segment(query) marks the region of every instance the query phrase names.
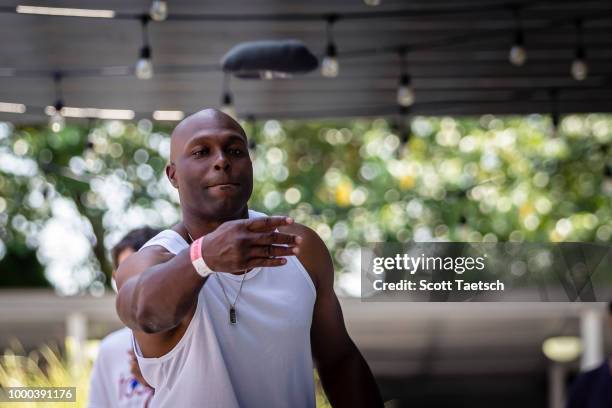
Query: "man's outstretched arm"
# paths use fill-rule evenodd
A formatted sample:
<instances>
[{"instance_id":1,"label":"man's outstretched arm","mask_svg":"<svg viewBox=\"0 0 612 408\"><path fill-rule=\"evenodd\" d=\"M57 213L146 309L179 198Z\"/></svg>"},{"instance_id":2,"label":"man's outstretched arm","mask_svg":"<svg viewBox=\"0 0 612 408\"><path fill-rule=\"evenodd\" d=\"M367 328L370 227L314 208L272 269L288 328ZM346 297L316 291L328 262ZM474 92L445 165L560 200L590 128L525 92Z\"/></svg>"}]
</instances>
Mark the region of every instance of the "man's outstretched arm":
<instances>
[{"instance_id":1,"label":"man's outstretched arm","mask_svg":"<svg viewBox=\"0 0 612 408\"><path fill-rule=\"evenodd\" d=\"M299 259L313 277L317 288L317 296L313 314L313 320L311 330L311 342L314 359L326 394L332 406L336 408L341 407L383 407L383 402L375 380L367 363L349 336L346 330L340 305L333 289L334 277L333 264L328 250L323 242L315 232L303 226L295 226L301 230L292 230L303 237Z\"/></svg>"},{"instance_id":2,"label":"man's outstretched arm","mask_svg":"<svg viewBox=\"0 0 612 408\"><path fill-rule=\"evenodd\" d=\"M117 273L117 284L119 288L117 299L117 310L120 318L128 327L132 328L145 357L159 357L171 349L181 338L194 312L199 292L206 280L196 273L192 265L188 248L175 256L159 247L150 247L130 256L120 266ZM300 238L294 235L275 232L275 228L293 222L286 217L263 217L255 219L230 221L222 224L214 231L204 237L203 246L203 258L211 269L217 271L238 272L260 266L279 266L285 263L283 256L294 255L295 247L299 244ZM282 243L289 246L277 246Z\"/></svg>"}]
</instances>

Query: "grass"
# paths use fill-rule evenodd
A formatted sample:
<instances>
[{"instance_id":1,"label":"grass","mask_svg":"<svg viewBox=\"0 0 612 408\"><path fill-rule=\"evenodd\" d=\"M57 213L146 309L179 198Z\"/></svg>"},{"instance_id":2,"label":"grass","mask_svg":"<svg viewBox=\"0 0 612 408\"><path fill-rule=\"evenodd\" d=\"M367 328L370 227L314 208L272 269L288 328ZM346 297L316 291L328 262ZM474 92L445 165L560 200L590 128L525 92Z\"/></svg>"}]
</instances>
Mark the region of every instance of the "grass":
<instances>
[{"instance_id":1,"label":"grass","mask_svg":"<svg viewBox=\"0 0 612 408\"><path fill-rule=\"evenodd\" d=\"M25 350L17 342L13 342L0 358L0 387L76 387L76 402L52 402L53 408L77 408L86 407L89 384L89 374L93 363L88 358L82 365L69 364L70 359L62 354L54 347L45 345L36 350L26 354ZM22 408L26 406L23 402L0 402L0 408ZM50 402L29 402L26 407L48 407ZM66 354L70 355L71 345L67 340Z\"/></svg>"}]
</instances>

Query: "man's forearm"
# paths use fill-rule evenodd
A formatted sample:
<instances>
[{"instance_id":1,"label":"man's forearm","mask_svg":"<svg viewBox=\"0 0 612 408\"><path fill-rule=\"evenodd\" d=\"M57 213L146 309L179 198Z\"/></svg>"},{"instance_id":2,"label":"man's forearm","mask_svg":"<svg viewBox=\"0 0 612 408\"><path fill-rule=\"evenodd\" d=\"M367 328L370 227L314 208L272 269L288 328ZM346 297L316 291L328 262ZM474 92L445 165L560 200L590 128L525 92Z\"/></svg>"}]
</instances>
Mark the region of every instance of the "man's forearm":
<instances>
[{"instance_id":1,"label":"man's forearm","mask_svg":"<svg viewBox=\"0 0 612 408\"><path fill-rule=\"evenodd\" d=\"M345 407L383 407L383 401L373 376L366 362L359 351L355 347L354 351L339 360L332 365L318 367L319 374L325 392L331 404L334 408Z\"/></svg>"},{"instance_id":2,"label":"man's forearm","mask_svg":"<svg viewBox=\"0 0 612 408\"><path fill-rule=\"evenodd\" d=\"M187 314L197 300L199 292L206 280L197 274L192 265L188 249L181 252L167 262L151 267L139 275L127 280L120 289L117 299L117 308L121 319L129 328L150 333L155 333L169 330L177 326Z\"/></svg>"}]
</instances>

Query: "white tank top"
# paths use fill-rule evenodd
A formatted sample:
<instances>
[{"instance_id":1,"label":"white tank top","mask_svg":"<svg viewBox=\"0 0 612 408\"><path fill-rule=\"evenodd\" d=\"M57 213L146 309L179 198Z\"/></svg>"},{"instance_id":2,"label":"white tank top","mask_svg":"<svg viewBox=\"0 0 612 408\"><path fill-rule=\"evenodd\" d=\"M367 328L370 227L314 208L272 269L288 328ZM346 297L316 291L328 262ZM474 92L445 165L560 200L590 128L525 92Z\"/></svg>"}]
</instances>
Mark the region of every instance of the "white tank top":
<instances>
[{"instance_id":1,"label":"white tank top","mask_svg":"<svg viewBox=\"0 0 612 408\"><path fill-rule=\"evenodd\" d=\"M236 307L238 323L232 326L229 320L229 306L216 276L210 276L199 293L196 311L183 337L171 351L159 358L143 358L136 341L133 345L143 376L155 391L150 407L204 407L208 408L285 407L315 407L313 363L311 351L310 332L316 289L309 275L297 257L291 255L284 266L256 268L247 273ZM175 230L164 230L143 246L161 245L175 255L190 246ZM218 272L228 297L233 303L243 276ZM249 219L266 215L249 210Z\"/></svg>"}]
</instances>

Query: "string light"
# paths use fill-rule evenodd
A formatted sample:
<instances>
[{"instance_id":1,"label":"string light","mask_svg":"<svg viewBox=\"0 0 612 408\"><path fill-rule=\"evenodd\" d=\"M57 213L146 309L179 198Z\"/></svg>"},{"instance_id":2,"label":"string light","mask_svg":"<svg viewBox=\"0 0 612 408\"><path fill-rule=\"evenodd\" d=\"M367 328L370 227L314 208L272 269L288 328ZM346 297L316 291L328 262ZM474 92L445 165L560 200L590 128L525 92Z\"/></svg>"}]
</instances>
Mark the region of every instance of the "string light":
<instances>
[{"instance_id":1,"label":"string light","mask_svg":"<svg viewBox=\"0 0 612 408\"><path fill-rule=\"evenodd\" d=\"M135 73L138 79L146 80L147 79L152 79L154 71L152 61L151 50L148 39L148 28L149 16L144 15L141 19L143 36L143 45L140 51L139 55L139 59L136 64L135 69Z\"/></svg>"},{"instance_id":2,"label":"string light","mask_svg":"<svg viewBox=\"0 0 612 408\"><path fill-rule=\"evenodd\" d=\"M589 69L586 59L586 53L583 42L582 27L582 21L576 19L575 23L576 29L576 46L575 57L572 63L571 68L571 72L572 76L575 80L582 81L586 79L588 75Z\"/></svg>"},{"instance_id":3,"label":"string light","mask_svg":"<svg viewBox=\"0 0 612 408\"><path fill-rule=\"evenodd\" d=\"M410 75L403 73L400 78L400 84L397 91L397 101L400 106L407 107L413 105L415 98L413 89L411 83L411 79Z\"/></svg>"},{"instance_id":4,"label":"string light","mask_svg":"<svg viewBox=\"0 0 612 408\"><path fill-rule=\"evenodd\" d=\"M326 54L322 61L321 66L321 72L324 77L332 78L338 76L339 72L339 63L337 57L337 49L333 39L332 32L332 27L336 20L337 20L337 16L330 16L327 20L327 24L326 29L327 39Z\"/></svg>"},{"instance_id":5,"label":"string light","mask_svg":"<svg viewBox=\"0 0 612 408\"><path fill-rule=\"evenodd\" d=\"M509 55L509 60L512 64L516 66L520 66L524 65L527 59L527 52L524 46L524 36L519 14L517 9L514 10L515 30L515 38L514 43L510 50Z\"/></svg>"},{"instance_id":6,"label":"string light","mask_svg":"<svg viewBox=\"0 0 612 408\"><path fill-rule=\"evenodd\" d=\"M172 20L179 21L256 21L281 21L276 14L263 14L255 16L247 15L216 15L200 14L196 15L173 13ZM378 12L373 11L368 13L360 12L337 13L333 15L333 21L340 20L389 18L389 13L384 11ZM343 55L347 58L368 55L379 55L394 52L395 47L368 48L359 50L353 50ZM44 72L30 72L26 69L22 70L13 68L0 67L0 76L47 76ZM115 67L97 67L100 76L107 76L126 75L126 71L133 72L129 67L119 66ZM306 14L290 13L282 17L297 21L313 21L313 16ZM116 17L123 20L142 19L142 14L122 13ZM575 20L564 18L563 19L553 20L543 28L551 28L555 26L565 24ZM168 65L164 67L164 72L188 72L182 67L174 65ZM97 76L93 68L84 70L80 69L72 70L78 75ZM401 17L410 15L414 11L404 10L399 10L393 14ZM508 5L490 7L490 11L508 10ZM461 43L480 39L480 34L462 39ZM215 63L201 68L207 71L216 71ZM261 77L269 78L276 77L275 72L269 72ZM414 50L426 50L431 47L417 45ZM436 47L436 40L431 46ZM60 14L48 13L52 16ZM151 55L150 47L147 54ZM193 70L199 72L199 67ZM329 16L324 19L330 21ZM80 73L88 70L86 74ZM21 8L29 6L17 6ZM536 31L541 30L534 27ZM453 40L452 36L449 41Z\"/></svg>"},{"instance_id":7,"label":"string light","mask_svg":"<svg viewBox=\"0 0 612 408\"><path fill-rule=\"evenodd\" d=\"M62 74L58 73L54 73L54 79L56 99L51 111L46 113L50 114L49 125L50 129L54 132L57 133L61 131L65 128L65 119L62 113L63 105L61 87Z\"/></svg>"},{"instance_id":8,"label":"string light","mask_svg":"<svg viewBox=\"0 0 612 408\"><path fill-rule=\"evenodd\" d=\"M577 20L576 23L577 28L576 57L572 63L571 71L573 77L577 80L582 80L586 79L588 75L589 67L586 61L586 55L582 41L582 29L581 22ZM411 85L411 79L410 75L406 73L402 73L400 77L400 85L397 90L397 101L400 106L411 106L414 102L414 91ZM143 79L152 77L153 73L153 66L151 60L151 50L146 39L148 18L143 20L143 33L145 36L145 43L140 52L141 57L139 61L144 59L148 62L150 75L139 76L138 63L136 69L136 73L138 77ZM336 20L337 17L327 19L328 35L328 47L333 45L333 52L327 54L333 54L334 60L337 55L337 51L334 43L331 37L331 29L333 24ZM54 108L59 104L55 103L53 108L63 120L67 116L65 107L61 104L59 109ZM517 28L515 45L523 45L523 31ZM229 100L229 103L222 103L231 109L233 108L232 95L228 90L227 96L223 96L222 101ZM336 76L340 70L336 60L336 64L335 75L329 76ZM559 123L558 115L552 117L554 123ZM376 53L389 52L389 48L386 48ZM118 73L124 67L110 67L110 69L117 68ZM273 73L269 72L266 77L273 77ZM39 73L34 73L34 75L39 75ZM77 75L84 75L80 73Z\"/></svg>"},{"instance_id":9,"label":"string light","mask_svg":"<svg viewBox=\"0 0 612 408\"><path fill-rule=\"evenodd\" d=\"M364 0L364 3L369 6L374 6L372 7L379 6L381 4L381 0Z\"/></svg>"},{"instance_id":10,"label":"string light","mask_svg":"<svg viewBox=\"0 0 612 408\"><path fill-rule=\"evenodd\" d=\"M151 4L150 11L150 15L151 19L158 22L166 20L168 12L167 2L162 0L153 0Z\"/></svg>"},{"instance_id":11,"label":"string light","mask_svg":"<svg viewBox=\"0 0 612 408\"><path fill-rule=\"evenodd\" d=\"M405 50L400 50L399 54L400 60L400 76L399 85L397 91L396 99L398 104L403 107L408 107L414 104L415 98L414 92L411 81L411 76L408 74L406 66L406 54Z\"/></svg>"},{"instance_id":12,"label":"string light","mask_svg":"<svg viewBox=\"0 0 612 408\"><path fill-rule=\"evenodd\" d=\"M153 67L151 57L151 51L149 46L143 46L140 51L139 58L135 68L135 72L138 79L146 80L147 79L151 79L153 76Z\"/></svg>"},{"instance_id":13,"label":"string light","mask_svg":"<svg viewBox=\"0 0 612 408\"><path fill-rule=\"evenodd\" d=\"M62 114L62 110L63 106L61 101L57 101L54 106L53 105L54 110L49 120L49 126L51 130L55 133L62 131L65 127L65 119Z\"/></svg>"}]
</instances>

